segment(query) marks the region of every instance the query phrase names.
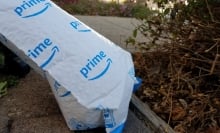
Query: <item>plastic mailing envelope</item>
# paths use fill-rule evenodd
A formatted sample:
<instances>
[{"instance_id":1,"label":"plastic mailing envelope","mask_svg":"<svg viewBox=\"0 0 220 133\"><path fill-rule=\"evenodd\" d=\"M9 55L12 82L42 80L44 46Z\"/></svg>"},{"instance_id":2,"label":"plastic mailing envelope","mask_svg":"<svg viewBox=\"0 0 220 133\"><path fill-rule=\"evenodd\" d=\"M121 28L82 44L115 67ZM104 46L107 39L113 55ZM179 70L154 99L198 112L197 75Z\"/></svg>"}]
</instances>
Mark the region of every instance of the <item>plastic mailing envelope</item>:
<instances>
[{"instance_id":1,"label":"plastic mailing envelope","mask_svg":"<svg viewBox=\"0 0 220 133\"><path fill-rule=\"evenodd\" d=\"M107 133L121 133L128 113L128 108L136 78L135 79L133 62L130 53L117 46L112 42L101 35L89 27L73 16L64 11L52 2L48 0L2 0L0 3L0 41L10 49L35 70L48 80L68 126L72 130L84 130L99 127L105 127Z\"/></svg>"}]
</instances>

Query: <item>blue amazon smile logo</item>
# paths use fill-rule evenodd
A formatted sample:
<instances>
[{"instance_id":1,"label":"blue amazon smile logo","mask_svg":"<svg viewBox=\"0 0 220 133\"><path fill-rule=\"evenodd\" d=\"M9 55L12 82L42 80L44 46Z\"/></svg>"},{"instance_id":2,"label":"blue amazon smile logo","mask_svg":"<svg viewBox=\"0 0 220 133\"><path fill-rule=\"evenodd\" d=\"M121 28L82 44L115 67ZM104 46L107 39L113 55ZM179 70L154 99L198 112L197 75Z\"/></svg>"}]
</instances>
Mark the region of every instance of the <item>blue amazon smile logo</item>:
<instances>
[{"instance_id":1,"label":"blue amazon smile logo","mask_svg":"<svg viewBox=\"0 0 220 133\"><path fill-rule=\"evenodd\" d=\"M35 60L40 57L44 52L45 54L45 51L51 47L52 47L51 50L52 51L48 53L51 53L46 60L42 63L41 64L40 66L42 69L46 67L54 58L57 52L58 54L59 50L59 47L53 44L53 42L48 38L47 38L45 39L40 43L32 49L29 49L27 53L28 53L27 55L34 60Z\"/></svg>"},{"instance_id":2,"label":"blue amazon smile logo","mask_svg":"<svg viewBox=\"0 0 220 133\"><path fill-rule=\"evenodd\" d=\"M101 51L91 59L86 60L88 61L86 65L85 66L81 68L80 72L83 77L89 80L94 80L98 79L107 73L108 69L109 70L112 63L112 62L111 58L107 58L107 56L104 51ZM95 68L99 66L100 62L101 63L105 61L106 62L106 66L101 71L96 74L94 75L96 76L92 76L89 74L95 70L98 71Z\"/></svg>"},{"instance_id":3,"label":"blue amazon smile logo","mask_svg":"<svg viewBox=\"0 0 220 133\"><path fill-rule=\"evenodd\" d=\"M62 97L66 97L72 94L71 93L71 92L66 90L56 81L55 80L53 87L54 85L54 88L58 96L64 98Z\"/></svg>"},{"instance_id":4,"label":"blue amazon smile logo","mask_svg":"<svg viewBox=\"0 0 220 133\"><path fill-rule=\"evenodd\" d=\"M79 32L91 32L90 28L89 30L88 27L84 27L86 26L82 24L82 23L78 21L74 21L70 23L71 27Z\"/></svg>"},{"instance_id":5,"label":"blue amazon smile logo","mask_svg":"<svg viewBox=\"0 0 220 133\"><path fill-rule=\"evenodd\" d=\"M53 6L50 4L52 3L47 2L45 3L46 0L30 0L28 1L23 1L23 3L19 6L14 9L15 13L19 16L23 18L28 18L32 17L37 16L47 11L49 7ZM34 10L33 13L28 13L28 15L24 13L26 12L24 11L30 10L28 9L32 9ZM40 5L42 6L39 6Z\"/></svg>"},{"instance_id":6,"label":"blue amazon smile logo","mask_svg":"<svg viewBox=\"0 0 220 133\"><path fill-rule=\"evenodd\" d=\"M110 58L106 60L107 64L104 70L98 74L98 75L94 77L89 79L90 80L94 80L99 78L103 76L109 69L112 62L112 60Z\"/></svg>"},{"instance_id":7,"label":"blue amazon smile logo","mask_svg":"<svg viewBox=\"0 0 220 133\"><path fill-rule=\"evenodd\" d=\"M59 50L58 46L54 46L51 50L51 54L47 60L43 62L40 66L41 68L45 68L51 61L54 57L57 52L59 52Z\"/></svg>"}]
</instances>

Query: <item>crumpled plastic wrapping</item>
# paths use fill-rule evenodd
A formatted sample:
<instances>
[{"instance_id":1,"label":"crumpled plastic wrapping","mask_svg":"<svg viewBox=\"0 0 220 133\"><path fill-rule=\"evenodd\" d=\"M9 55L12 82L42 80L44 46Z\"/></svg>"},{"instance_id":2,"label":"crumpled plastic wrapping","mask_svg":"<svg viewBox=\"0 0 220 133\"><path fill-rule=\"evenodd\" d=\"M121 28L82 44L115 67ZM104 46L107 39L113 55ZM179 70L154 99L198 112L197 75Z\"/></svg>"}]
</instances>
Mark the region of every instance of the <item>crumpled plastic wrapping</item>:
<instances>
[{"instance_id":1,"label":"crumpled plastic wrapping","mask_svg":"<svg viewBox=\"0 0 220 133\"><path fill-rule=\"evenodd\" d=\"M35 70L48 80L68 126L72 130L84 130L99 127L105 127L108 133L121 133L128 113L128 108L134 85L137 82L135 76L133 62L130 53L124 50L89 27L73 16L67 13L52 2L48 0L5 0L0 2L0 40L4 45L10 49Z\"/></svg>"}]
</instances>

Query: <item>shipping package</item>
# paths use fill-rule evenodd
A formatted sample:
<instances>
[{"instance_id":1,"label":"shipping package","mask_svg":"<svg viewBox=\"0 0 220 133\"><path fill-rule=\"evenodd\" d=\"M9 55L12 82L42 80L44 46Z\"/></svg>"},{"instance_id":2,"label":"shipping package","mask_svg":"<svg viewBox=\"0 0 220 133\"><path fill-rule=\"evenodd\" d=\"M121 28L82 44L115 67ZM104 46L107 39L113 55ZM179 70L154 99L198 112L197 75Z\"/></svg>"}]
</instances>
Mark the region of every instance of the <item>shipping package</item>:
<instances>
[{"instance_id":1,"label":"shipping package","mask_svg":"<svg viewBox=\"0 0 220 133\"><path fill-rule=\"evenodd\" d=\"M100 127L105 127L107 133L121 133L128 113L128 108L134 85L136 81L132 59L130 54L86 25L82 22L60 8L51 1L47 0L5 0L0 2L0 40L4 45L10 49L35 70L48 80L57 101L68 126L72 130L85 130Z\"/></svg>"}]
</instances>

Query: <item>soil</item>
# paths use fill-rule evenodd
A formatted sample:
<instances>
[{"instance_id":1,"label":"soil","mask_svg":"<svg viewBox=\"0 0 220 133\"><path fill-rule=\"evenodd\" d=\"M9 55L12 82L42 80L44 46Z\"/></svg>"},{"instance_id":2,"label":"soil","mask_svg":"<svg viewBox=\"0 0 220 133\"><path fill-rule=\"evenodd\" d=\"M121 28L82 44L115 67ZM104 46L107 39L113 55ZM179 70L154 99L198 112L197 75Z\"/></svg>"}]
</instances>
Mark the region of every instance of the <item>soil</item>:
<instances>
[{"instance_id":1,"label":"soil","mask_svg":"<svg viewBox=\"0 0 220 133\"><path fill-rule=\"evenodd\" d=\"M20 79L18 85L8 88L8 94L0 98L0 133L105 133L105 130L103 128L99 128L91 130L83 131L70 131L66 123L53 94L47 81L34 71L33 70L24 78ZM127 121L125 126L124 133L143 133L150 132L143 122L137 118L135 114L131 111L129 111Z\"/></svg>"},{"instance_id":2,"label":"soil","mask_svg":"<svg viewBox=\"0 0 220 133\"><path fill-rule=\"evenodd\" d=\"M65 133L71 133L67 126L61 113L54 97L50 89L50 87L46 80L44 80L41 76L37 74L32 70L26 77L20 80L18 85L14 87L8 88L8 94L0 99L0 116L2 119L0 121L6 125L7 127L0 129L0 133L8 133L6 132L15 133L37 133L35 132L58 133L62 132Z\"/></svg>"},{"instance_id":3,"label":"soil","mask_svg":"<svg viewBox=\"0 0 220 133\"><path fill-rule=\"evenodd\" d=\"M54 96L47 81L40 76L40 75L33 71L31 71L26 77L19 80L19 84L13 87L8 88L8 92L6 96L2 97L0 100L0 133L57 133L74 133L74 131L70 131L65 122L63 115L62 115ZM101 133L105 131L102 129L96 129L91 131L87 131L86 133L94 133L92 132Z\"/></svg>"}]
</instances>

